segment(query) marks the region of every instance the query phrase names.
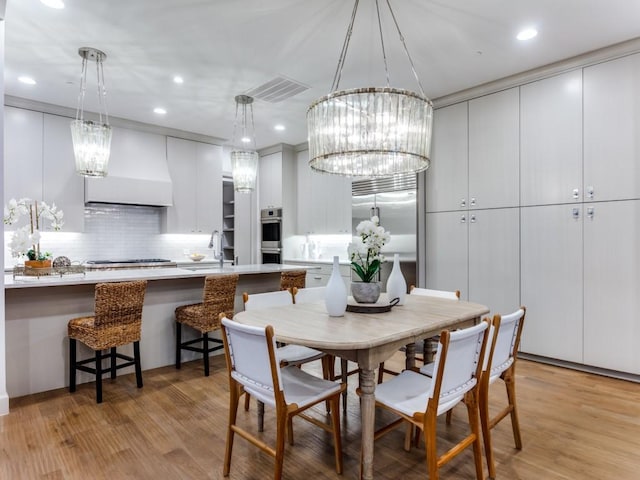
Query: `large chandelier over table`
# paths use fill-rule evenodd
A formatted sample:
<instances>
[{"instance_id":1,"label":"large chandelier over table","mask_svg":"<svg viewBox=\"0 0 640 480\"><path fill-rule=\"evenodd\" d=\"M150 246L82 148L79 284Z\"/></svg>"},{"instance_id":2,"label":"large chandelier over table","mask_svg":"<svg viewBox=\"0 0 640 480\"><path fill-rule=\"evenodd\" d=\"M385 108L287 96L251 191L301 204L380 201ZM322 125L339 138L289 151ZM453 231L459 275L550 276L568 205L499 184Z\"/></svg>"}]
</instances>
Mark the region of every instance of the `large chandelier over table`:
<instances>
[{"instance_id":1,"label":"large chandelier over table","mask_svg":"<svg viewBox=\"0 0 640 480\"><path fill-rule=\"evenodd\" d=\"M386 2L421 93L417 93L390 87L389 76L380 16L379 1L375 0L381 44L387 83L386 87L372 87L338 90L344 64L359 3L356 0L334 77L330 93L314 102L308 109L307 116L309 139L309 164L312 169L321 172L356 177L386 177L401 173L421 172L429 167L433 112L432 103L425 95L389 1Z\"/></svg>"},{"instance_id":2,"label":"large chandelier over table","mask_svg":"<svg viewBox=\"0 0 640 480\"><path fill-rule=\"evenodd\" d=\"M88 47L81 47L78 52L82 59L82 70L80 84L80 91L75 119L71 123L71 132L77 173L84 176L93 177L103 177L107 176L112 130L108 121L108 116L106 104L106 91L104 81L103 63L106 59L106 54L99 50ZM97 123L84 119L84 102L88 64L89 61L96 61L98 90L99 118Z\"/></svg>"},{"instance_id":3,"label":"large chandelier over table","mask_svg":"<svg viewBox=\"0 0 640 480\"><path fill-rule=\"evenodd\" d=\"M258 165L258 154L255 148L255 129L253 115L253 98L246 95L239 95L235 97L236 109L233 138L233 144L234 148L230 155L231 161L234 190L240 193L251 193L255 188ZM241 118L241 134L238 142L237 134L238 120L239 113ZM250 116L250 127L249 129L247 123ZM254 148L249 148L250 144Z\"/></svg>"}]
</instances>

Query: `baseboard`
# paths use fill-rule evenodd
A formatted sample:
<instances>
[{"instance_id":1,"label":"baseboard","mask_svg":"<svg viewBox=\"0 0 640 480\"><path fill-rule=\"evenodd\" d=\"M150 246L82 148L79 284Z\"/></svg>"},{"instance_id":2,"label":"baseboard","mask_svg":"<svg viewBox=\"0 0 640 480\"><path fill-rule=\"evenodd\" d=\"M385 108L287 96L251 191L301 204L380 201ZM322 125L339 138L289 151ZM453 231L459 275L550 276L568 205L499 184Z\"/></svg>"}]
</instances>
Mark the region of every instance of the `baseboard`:
<instances>
[{"instance_id":1,"label":"baseboard","mask_svg":"<svg viewBox=\"0 0 640 480\"><path fill-rule=\"evenodd\" d=\"M518 355L519 358L556 366L580 371L614 378L633 382L640 383L640 375L617 371L566 361L525 353L519 352Z\"/></svg>"},{"instance_id":2,"label":"baseboard","mask_svg":"<svg viewBox=\"0 0 640 480\"><path fill-rule=\"evenodd\" d=\"M0 416L7 415L9 412L9 396L6 394L2 395L0 395Z\"/></svg>"}]
</instances>

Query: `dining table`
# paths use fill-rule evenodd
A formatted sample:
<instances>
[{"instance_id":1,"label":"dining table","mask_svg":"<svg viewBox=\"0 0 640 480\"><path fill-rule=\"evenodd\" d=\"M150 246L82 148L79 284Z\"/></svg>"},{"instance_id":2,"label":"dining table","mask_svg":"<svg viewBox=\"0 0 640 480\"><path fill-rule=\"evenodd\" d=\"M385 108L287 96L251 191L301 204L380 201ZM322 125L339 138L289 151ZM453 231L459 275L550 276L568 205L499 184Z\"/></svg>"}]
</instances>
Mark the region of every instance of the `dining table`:
<instances>
[{"instance_id":1,"label":"dining table","mask_svg":"<svg viewBox=\"0 0 640 480\"><path fill-rule=\"evenodd\" d=\"M234 315L234 320L244 324L263 327L269 325L273 327L277 341L307 346L358 364L361 417L361 456L360 479L369 480L374 479L374 449L376 368L401 348L406 346L406 368L414 367L415 360L415 342L437 335L442 331L470 326L480 321L481 317L490 311L486 306L471 302L416 295L407 295L404 304L393 306L389 311L377 313L358 313L347 310L343 316L331 317L327 312L324 302L295 304L241 312ZM384 293L376 305L384 305L386 301ZM349 297L349 303L354 304L353 300Z\"/></svg>"}]
</instances>

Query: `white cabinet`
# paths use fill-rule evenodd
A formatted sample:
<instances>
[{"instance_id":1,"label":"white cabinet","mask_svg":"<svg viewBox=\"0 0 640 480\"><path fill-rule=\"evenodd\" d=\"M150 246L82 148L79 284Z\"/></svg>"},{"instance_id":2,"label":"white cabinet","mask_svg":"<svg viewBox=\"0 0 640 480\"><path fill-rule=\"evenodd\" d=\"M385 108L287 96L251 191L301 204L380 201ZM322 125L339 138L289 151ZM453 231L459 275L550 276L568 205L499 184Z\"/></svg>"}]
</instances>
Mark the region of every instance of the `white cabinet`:
<instances>
[{"instance_id":1,"label":"white cabinet","mask_svg":"<svg viewBox=\"0 0 640 480\"><path fill-rule=\"evenodd\" d=\"M579 363L583 363L583 294L582 205L552 205L544 206L521 208L521 280L522 302L527 308L527 316L521 340L521 351L529 353Z\"/></svg>"},{"instance_id":2,"label":"white cabinet","mask_svg":"<svg viewBox=\"0 0 640 480\"><path fill-rule=\"evenodd\" d=\"M84 178L76 173L73 146L69 126L72 119L54 115L44 114L43 166L44 182L42 199L48 203L55 203L64 213L64 224L62 230L66 232L84 232Z\"/></svg>"},{"instance_id":3,"label":"white cabinet","mask_svg":"<svg viewBox=\"0 0 640 480\"><path fill-rule=\"evenodd\" d=\"M596 201L640 198L640 144L638 140L640 133L640 54L636 54L588 67L584 69L584 169L585 201Z\"/></svg>"},{"instance_id":4,"label":"white cabinet","mask_svg":"<svg viewBox=\"0 0 640 480\"><path fill-rule=\"evenodd\" d=\"M308 165L308 150L297 153L297 173L298 211L296 232L301 235L312 234L351 234L351 179L346 177L316 173Z\"/></svg>"},{"instance_id":5,"label":"white cabinet","mask_svg":"<svg viewBox=\"0 0 640 480\"><path fill-rule=\"evenodd\" d=\"M166 233L210 233L215 229L222 230L222 168L221 147L167 136L167 159L173 187L173 206L166 209L164 229Z\"/></svg>"},{"instance_id":6,"label":"white cabinet","mask_svg":"<svg viewBox=\"0 0 640 480\"><path fill-rule=\"evenodd\" d=\"M276 152L260 157L259 161L260 209L279 208L283 206L282 195L283 184L282 179L282 171L283 167L282 160L282 152ZM290 189L292 186L288 186Z\"/></svg>"},{"instance_id":7,"label":"white cabinet","mask_svg":"<svg viewBox=\"0 0 640 480\"><path fill-rule=\"evenodd\" d=\"M480 209L519 206L519 88L514 88L469 101L469 191L468 205L470 209L478 208Z\"/></svg>"},{"instance_id":8,"label":"white cabinet","mask_svg":"<svg viewBox=\"0 0 640 480\"><path fill-rule=\"evenodd\" d=\"M468 184L468 102L457 104L434 111L432 155L432 160L429 168L426 172L426 212L451 211L462 209L467 210Z\"/></svg>"},{"instance_id":9,"label":"white cabinet","mask_svg":"<svg viewBox=\"0 0 640 480\"><path fill-rule=\"evenodd\" d=\"M43 113L5 106L4 113L4 203L13 198L18 199L26 197L36 200L42 200L43 184ZM73 162L73 156L68 160Z\"/></svg>"},{"instance_id":10,"label":"white cabinet","mask_svg":"<svg viewBox=\"0 0 640 480\"><path fill-rule=\"evenodd\" d=\"M439 290L460 291L462 299L468 299L468 212L447 212L427 213L426 220L426 287Z\"/></svg>"},{"instance_id":11,"label":"white cabinet","mask_svg":"<svg viewBox=\"0 0 640 480\"><path fill-rule=\"evenodd\" d=\"M320 263L316 264L312 264L317 268L308 269L305 281L305 286L308 288L326 286L332 273L333 265L329 263L325 264ZM350 292L351 276L351 269L350 265L344 264L339 265L340 274L344 282L348 292ZM308 266L313 265L308 262L287 261L287 265L295 265Z\"/></svg>"},{"instance_id":12,"label":"white cabinet","mask_svg":"<svg viewBox=\"0 0 640 480\"><path fill-rule=\"evenodd\" d=\"M521 168L520 191L521 205L525 206L581 202L583 197L582 184L582 72L577 70L522 86L520 111L521 127Z\"/></svg>"},{"instance_id":13,"label":"white cabinet","mask_svg":"<svg viewBox=\"0 0 640 480\"><path fill-rule=\"evenodd\" d=\"M584 233L584 364L631 373L640 374L640 318L638 314L640 309L640 200L585 204Z\"/></svg>"}]
</instances>

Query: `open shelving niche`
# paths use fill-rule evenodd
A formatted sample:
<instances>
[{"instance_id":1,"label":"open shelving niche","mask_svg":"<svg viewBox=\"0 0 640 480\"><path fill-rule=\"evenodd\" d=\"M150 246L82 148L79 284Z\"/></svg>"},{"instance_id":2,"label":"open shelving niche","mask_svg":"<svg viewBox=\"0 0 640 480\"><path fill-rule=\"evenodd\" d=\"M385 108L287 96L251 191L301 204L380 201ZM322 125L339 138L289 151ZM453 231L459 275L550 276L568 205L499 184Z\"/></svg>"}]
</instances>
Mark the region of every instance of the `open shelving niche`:
<instances>
[{"instance_id":1,"label":"open shelving niche","mask_svg":"<svg viewBox=\"0 0 640 480\"><path fill-rule=\"evenodd\" d=\"M223 214L222 247L224 259L234 261L235 256L234 245L235 215L235 196L233 180L229 177L223 177Z\"/></svg>"}]
</instances>

